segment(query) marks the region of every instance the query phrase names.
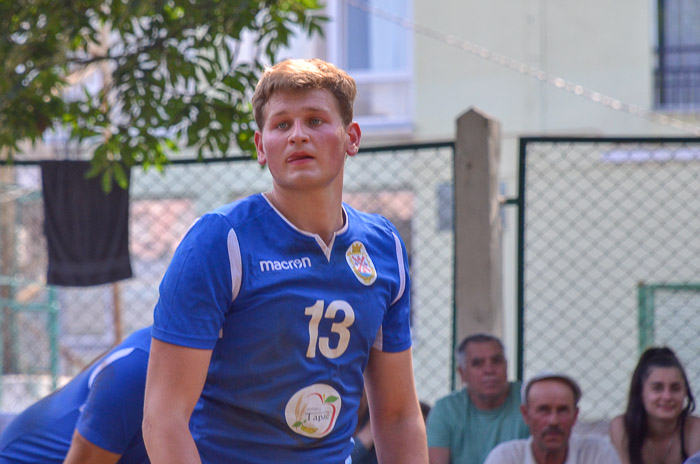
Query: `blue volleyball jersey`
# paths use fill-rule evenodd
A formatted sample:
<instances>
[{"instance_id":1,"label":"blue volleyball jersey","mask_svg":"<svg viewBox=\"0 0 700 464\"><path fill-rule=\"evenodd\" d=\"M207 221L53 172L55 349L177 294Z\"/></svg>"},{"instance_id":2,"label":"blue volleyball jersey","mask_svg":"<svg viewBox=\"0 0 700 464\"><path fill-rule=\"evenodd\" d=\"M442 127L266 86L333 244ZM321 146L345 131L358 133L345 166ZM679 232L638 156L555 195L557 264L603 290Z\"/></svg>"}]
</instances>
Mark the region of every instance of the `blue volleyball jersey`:
<instances>
[{"instance_id":1,"label":"blue volleyball jersey","mask_svg":"<svg viewBox=\"0 0 700 464\"><path fill-rule=\"evenodd\" d=\"M410 348L408 263L405 248L394 226L382 216L361 213L344 204L345 224L328 247L318 236L300 230L284 218L260 193L225 206L201 217L190 229L179 246L161 284L159 300L155 308L153 336L161 341L184 346L213 350L206 382L189 424L204 463L341 463L351 454L357 409L363 388L363 373L372 347L393 353Z\"/></svg>"},{"instance_id":2,"label":"blue volleyball jersey","mask_svg":"<svg viewBox=\"0 0 700 464\"><path fill-rule=\"evenodd\" d=\"M29 407L15 418L7 427L0 438L0 463L62 463L67 455L75 428L90 442L111 452L122 455L118 463L124 464L149 463L141 432L145 383L151 336L150 327L136 332L60 389Z\"/></svg>"}]
</instances>

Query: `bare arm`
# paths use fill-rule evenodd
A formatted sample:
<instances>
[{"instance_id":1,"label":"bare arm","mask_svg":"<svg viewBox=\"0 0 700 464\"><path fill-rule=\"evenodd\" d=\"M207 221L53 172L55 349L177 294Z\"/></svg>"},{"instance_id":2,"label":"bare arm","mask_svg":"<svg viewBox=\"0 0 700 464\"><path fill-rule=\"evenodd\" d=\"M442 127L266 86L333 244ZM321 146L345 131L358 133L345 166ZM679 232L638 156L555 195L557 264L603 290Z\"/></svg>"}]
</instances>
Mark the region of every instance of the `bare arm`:
<instances>
[{"instance_id":1,"label":"bare arm","mask_svg":"<svg viewBox=\"0 0 700 464\"><path fill-rule=\"evenodd\" d=\"M429 463L432 464L450 464L450 452L449 448L439 447L428 447Z\"/></svg>"},{"instance_id":2,"label":"bare arm","mask_svg":"<svg viewBox=\"0 0 700 464\"><path fill-rule=\"evenodd\" d=\"M365 372L366 386L370 410L375 446L379 460L382 464L428 464L428 455L425 428L414 384L411 349L397 353L386 353L372 348Z\"/></svg>"},{"instance_id":3,"label":"bare arm","mask_svg":"<svg viewBox=\"0 0 700 464\"><path fill-rule=\"evenodd\" d=\"M617 416L611 421L609 431L610 439L619 457L622 464L629 464L629 458L627 450L626 435L624 428L623 416Z\"/></svg>"},{"instance_id":4,"label":"bare arm","mask_svg":"<svg viewBox=\"0 0 700 464\"><path fill-rule=\"evenodd\" d=\"M114 464L120 459L121 455L110 452L94 444L83 437L76 428L73 435L71 445L63 464Z\"/></svg>"},{"instance_id":5,"label":"bare arm","mask_svg":"<svg viewBox=\"0 0 700 464\"><path fill-rule=\"evenodd\" d=\"M145 393L143 431L144 442L151 462L155 464L162 463L172 464L201 462L196 446L189 430L189 419L200 395L206 379L212 351L185 347L170 344L153 339L151 347Z\"/></svg>"}]
</instances>

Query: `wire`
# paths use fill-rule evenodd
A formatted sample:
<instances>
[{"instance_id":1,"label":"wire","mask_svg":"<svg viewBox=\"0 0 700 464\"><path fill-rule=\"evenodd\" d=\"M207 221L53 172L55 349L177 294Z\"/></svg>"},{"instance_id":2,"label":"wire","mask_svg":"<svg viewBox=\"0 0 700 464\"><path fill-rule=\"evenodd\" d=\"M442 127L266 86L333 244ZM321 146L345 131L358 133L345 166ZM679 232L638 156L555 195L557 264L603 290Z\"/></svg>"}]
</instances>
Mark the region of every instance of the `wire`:
<instances>
[{"instance_id":1,"label":"wire","mask_svg":"<svg viewBox=\"0 0 700 464\"><path fill-rule=\"evenodd\" d=\"M564 79L532 66L455 36L425 26L398 16L363 2L352 0L341 0L346 4L362 10L377 17L393 23L422 35L439 41L445 44L462 50L478 57L497 64L511 70L546 83L554 87L584 98L613 110L625 113L648 120L661 125L674 128L700 137L700 126L695 125L679 119L623 101L588 88L575 82Z\"/></svg>"}]
</instances>

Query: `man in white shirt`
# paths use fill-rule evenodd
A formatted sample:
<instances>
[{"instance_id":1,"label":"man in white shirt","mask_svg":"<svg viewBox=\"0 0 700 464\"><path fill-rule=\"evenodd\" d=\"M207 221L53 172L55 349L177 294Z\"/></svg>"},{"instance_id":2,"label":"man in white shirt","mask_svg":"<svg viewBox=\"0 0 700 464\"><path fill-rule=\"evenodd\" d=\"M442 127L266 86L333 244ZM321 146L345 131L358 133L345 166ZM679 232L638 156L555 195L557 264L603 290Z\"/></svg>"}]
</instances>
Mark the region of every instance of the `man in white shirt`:
<instances>
[{"instance_id":1,"label":"man in white shirt","mask_svg":"<svg viewBox=\"0 0 700 464\"><path fill-rule=\"evenodd\" d=\"M591 436L577 436L571 434L579 412L578 405L581 395L581 390L577 382L567 375L558 373L545 372L535 376L523 385L521 393L521 412L525 423L529 426L531 435L528 439L514 440L502 443L491 451L484 464L620 464L619 458L609 441L601 437Z\"/></svg>"}]
</instances>

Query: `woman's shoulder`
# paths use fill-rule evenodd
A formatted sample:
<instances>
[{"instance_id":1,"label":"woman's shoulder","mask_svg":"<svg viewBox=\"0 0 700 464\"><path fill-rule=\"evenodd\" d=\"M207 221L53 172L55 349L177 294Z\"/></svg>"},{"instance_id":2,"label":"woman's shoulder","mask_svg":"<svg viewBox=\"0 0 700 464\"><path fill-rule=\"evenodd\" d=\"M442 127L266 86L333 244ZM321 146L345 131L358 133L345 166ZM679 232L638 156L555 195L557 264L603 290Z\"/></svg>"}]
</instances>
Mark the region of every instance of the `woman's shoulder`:
<instances>
[{"instance_id":1,"label":"woman's shoulder","mask_svg":"<svg viewBox=\"0 0 700 464\"><path fill-rule=\"evenodd\" d=\"M609 433L611 441L615 446L619 448L622 444L625 436L624 421L624 415L618 415L611 420L609 428Z\"/></svg>"},{"instance_id":2,"label":"woman's shoulder","mask_svg":"<svg viewBox=\"0 0 700 464\"><path fill-rule=\"evenodd\" d=\"M689 455L692 455L700 451L700 416L691 415L686 418L686 423L685 431L686 438L687 448L686 450Z\"/></svg>"},{"instance_id":3,"label":"woman's shoulder","mask_svg":"<svg viewBox=\"0 0 700 464\"><path fill-rule=\"evenodd\" d=\"M697 434L700 438L700 416L694 415L689 415L686 419L686 423L685 428L689 434Z\"/></svg>"},{"instance_id":4,"label":"woman's shoulder","mask_svg":"<svg viewBox=\"0 0 700 464\"><path fill-rule=\"evenodd\" d=\"M613 418L610 422L610 432L617 431L624 431L624 415L618 415Z\"/></svg>"},{"instance_id":5,"label":"woman's shoulder","mask_svg":"<svg viewBox=\"0 0 700 464\"><path fill-rule=\"evenodd\" d=\"M627 440L624 422L624 415L618 415L611 420L609 430L610 440L617 453L620 460L623 464L627 464L629 461L627 454Z\"/></svg>"},{"instance_id":6,"label":"woman's shoulder","mask_svg":"<svg viewBox=\"0 0 700 464\"><path fill-rule=\"evenodd\" d=\"M686 430L690 433L694 433L700 435L700 416L694 415L689 415L686 419Z\"/></svg>"}]
</instances>

